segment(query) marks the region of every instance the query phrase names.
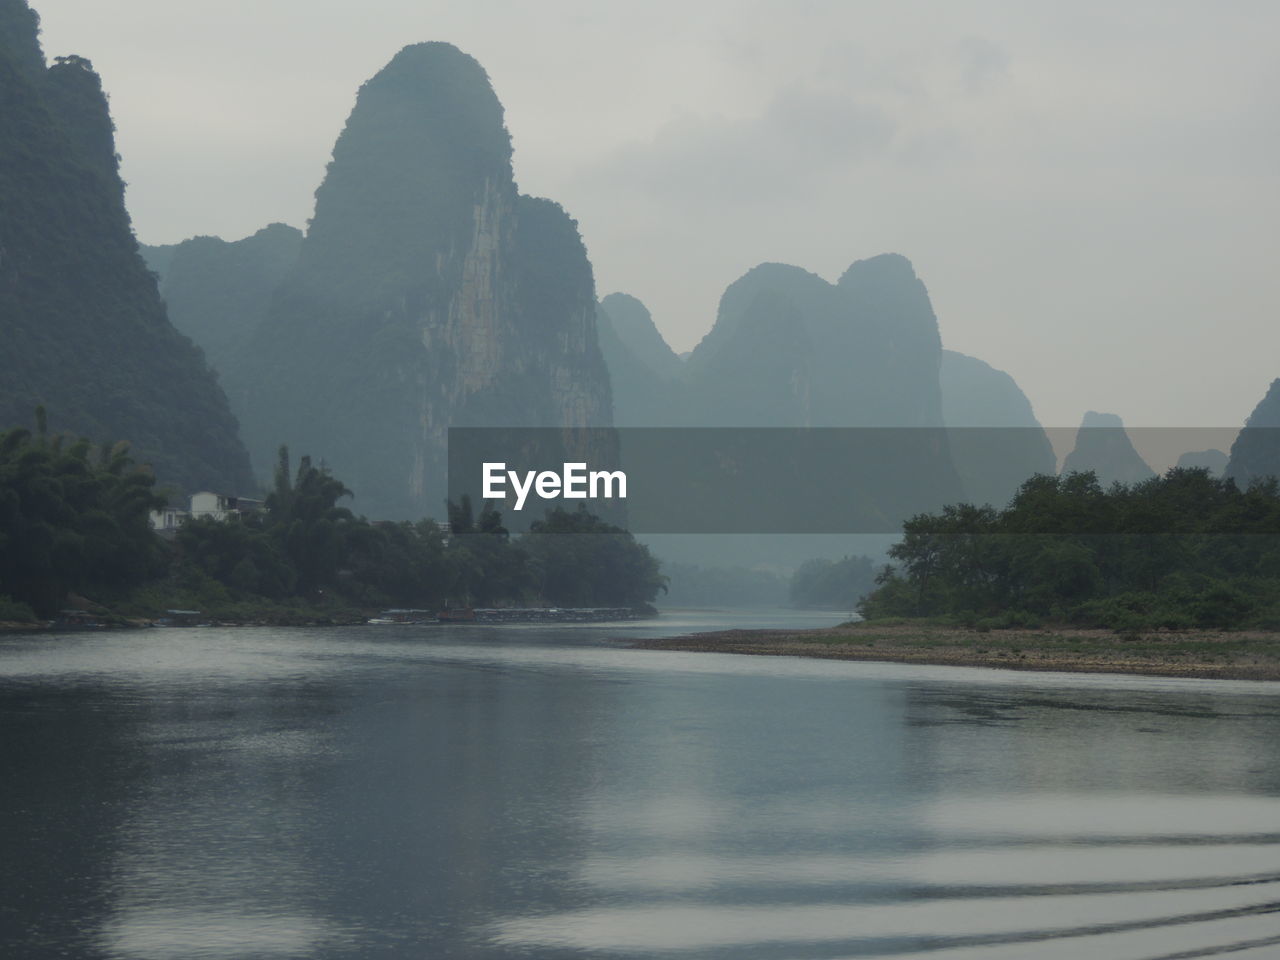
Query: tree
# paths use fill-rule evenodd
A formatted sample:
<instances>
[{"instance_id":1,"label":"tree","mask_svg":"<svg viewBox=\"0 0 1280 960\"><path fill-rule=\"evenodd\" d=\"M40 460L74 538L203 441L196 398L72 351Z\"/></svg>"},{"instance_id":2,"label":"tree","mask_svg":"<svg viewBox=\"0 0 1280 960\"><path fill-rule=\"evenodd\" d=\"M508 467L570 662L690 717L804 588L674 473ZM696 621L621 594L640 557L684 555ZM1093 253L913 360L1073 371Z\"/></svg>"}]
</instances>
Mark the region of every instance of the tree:
<instances>
[{"instance_id":1,"label":"tree","mask_svg":"<svg viewBox=\"0 0 1280 960\"><path fill-rule=\"evenodd\" d=\"M598 606L637 607L651 603L660 591L666 591L667 578L661 574L658 561L629 532L608 523L582 509L572 512L555 509L548 511L544 520L534 522L521 540L521 545L528 553L534 566L538 592L543 601L559 606Z\"/></svg>"},{"instance_id":2,"label":"tree","mask_svg":"<svg viewBox=\"0 0 1280 960\"><path fill-rule=\"evenodd\" d=\"M966 617L1007 617L1014 612L1128 630L1196 623L1206 627L1280 622L1280 483L1260 483L1242 493L1232 481L1212 478L1205 469L1172 469L1165 475L1131 485L1115 484L1104 492L1091 472L1027 480L1008 508L999 512L963 504L948 506L936 514L915 516L904 525L903 539L889 551L898 564L862 606L867 616L938 615Z\"/></svg>"},{"instance_id":3,"label":"tree","mask_svg":"<svg viewBox=\"0 0 1280 960\"><path fill-rule=\"evenodd\" d=\"M342 498L351 496L351 492L324 467L314 467L309 456L302 456L295 478L290 482L288 449L281 446L273 487L265 504L268 514L267 530L274 538L296 572L298 592L306 596L335 583L344 556L347 538L354 518L349 509L337 505Z\"/></svg>"},{"instance_id":4,"label":"tree","mask_svg":"<svg viewBox=\"0 0 1280 960\"><path fill-rule=\"evenodd\" d=\"M49 614L62 607L68 592L118 594L156 574L163 564L161 548L150 527L149 512L164 506L165 500L154 491L154 476L133 464L126 444L102 445L95 459L91 443L83 437L64 449L63 437L48 439L41 410L37 412L38 436L35 440L27 429L16 429L0 435L0 593L31 605L38 613Z\"/></svg>"}]
</instances>

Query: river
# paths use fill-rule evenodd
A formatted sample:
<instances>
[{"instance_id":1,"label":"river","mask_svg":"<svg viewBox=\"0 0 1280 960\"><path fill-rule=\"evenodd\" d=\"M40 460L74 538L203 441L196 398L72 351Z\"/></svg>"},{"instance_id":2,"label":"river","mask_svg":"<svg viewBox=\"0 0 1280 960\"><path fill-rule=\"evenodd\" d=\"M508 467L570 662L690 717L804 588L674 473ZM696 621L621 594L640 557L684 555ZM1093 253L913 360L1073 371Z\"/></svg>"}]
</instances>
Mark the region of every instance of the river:
<instances>
[{"instance_id":1,"label":"river","mask_svg":"<svg viewBox=\"0 0 1280 960\"><path fill-rule=\"evenodd\" d=\"M671 958L675 960L827 960L869 957L928 957L943 960L1167 960L1224 955L1245 960L1280 956L1280 688L1256 683L1060 674L632 650L620 640L734 626L831 625L839 616L705 612L616 625L185 629L0 639L0 957L124 960L366 960L434 958Z\"/></svg>"}]
</instances>

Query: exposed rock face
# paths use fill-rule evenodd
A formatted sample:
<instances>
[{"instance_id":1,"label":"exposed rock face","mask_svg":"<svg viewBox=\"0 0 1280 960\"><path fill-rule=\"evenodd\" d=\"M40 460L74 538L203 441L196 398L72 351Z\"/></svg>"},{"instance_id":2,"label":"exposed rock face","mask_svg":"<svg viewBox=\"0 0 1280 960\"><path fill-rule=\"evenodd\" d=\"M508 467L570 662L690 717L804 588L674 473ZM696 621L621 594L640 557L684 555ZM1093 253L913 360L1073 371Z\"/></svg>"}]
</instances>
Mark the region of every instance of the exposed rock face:
<instances>
[{"instance_id":1,"label":"exposed rock face","mask_svg":"<svg viewBox=\"0 0 1280 960\"><path fill-rule=\"evenodd\" d=\"M481 66L447 43L408 46L362 88L319 191L315 214L295 267L279 288L263 323L226 377L233 400L243 412L252 453L264 465L280 443L323 457L355 492L359 509L377 517L412 517L443 513L445 440L449 426L609 426L612 414L607 372L596 341L594 281L576 225L556 203L519 196L512 177L510 142L499 103Z\"/></svg>"},{"instance_id":2,"label":"exposed rock face","mask_svg":"<svg viewBox=\"0 0 1280 960\"><path fill-rule=\"evenodd\" d=\"M975 358L952 351L942 351L941 380L943 419L949 430L950 451L964 485L966 501L1003 507L1010 501L1021 484L1035 474L1055 474L1057 461L1049 440L1035 416L1031 404L1011 376Z\"/></svg>"},{"instance_id":3,"label":"exposed rock face","mask_svg":"<svg viewBox=\"0 0 1280 960\"><path fill-rule=\"evenodd\" d=\"M160 290L170 318L176 328L200 345L213 369L224 372L266 317L273 293L297 263L303 235L298 229L277 222L242 240L231 242L208 236L195 237L178 244L141 248L149 267L160 276ZM246 411L236 411L242 418Z\"/></svg>"},{"instance_id":4,"label":"exposed rock face","mask_svg":"<svg viewBox=\"0 0 1280 960\"><path fill-rule=\"evenodd\" d=\"M1153 478L1156 474L1137 452L1125 431L1120 416L1089 411L1085 415L1078 431L1075 447L1064 460L1062 473L1093 471L1104 488L1115 482L1130 484Z\"/></svg>"},{"instance_id":5,"label":"exposed rock face","mask_svg":"<svg viewBox=\"0 0 1280 960\"><path fill-rule=\"evenodd\" d=\"M0 337L4 375L0 392L0 428L31 424L36 404L46 406L51 430L81 434L100 442L129 441L135 459L152 463L161 482L186 490L207 487L230 493L249 493L254 485L224 394L195 346L172 327L138 249L125 208L110 116L98 76L83 57L65 57L47 69L37 38L38 19L23 0L0 0Z\"/></svg>"},{"instance_id":6,"label":"exposed rock face","mask_svg":"<svg viewBox=\"0 0 1280 960\"><path fill-rule=\"evenodd\" d=\"M1280 379L1273 381L1267 393L1252 413L1232 446L1230 458L1225 475L1234 480L1242 489L1254 482L1271 477L1280 477Z\"/></svg>"},{"instance_id":7,"label":"exposed rock face","mask_svg":"<svg viewBox=\"0 0 1280 960\"><path fill-rule=\"evenodd\" d=\"M1212 477L1222 477L1225 472L1229 459L1227 454L1220 450L1213 449L1203 451L1189 452L1180 455L1175 467L1182 469L1198 468L1208 470Z\"/></svg>"}]
</instances>

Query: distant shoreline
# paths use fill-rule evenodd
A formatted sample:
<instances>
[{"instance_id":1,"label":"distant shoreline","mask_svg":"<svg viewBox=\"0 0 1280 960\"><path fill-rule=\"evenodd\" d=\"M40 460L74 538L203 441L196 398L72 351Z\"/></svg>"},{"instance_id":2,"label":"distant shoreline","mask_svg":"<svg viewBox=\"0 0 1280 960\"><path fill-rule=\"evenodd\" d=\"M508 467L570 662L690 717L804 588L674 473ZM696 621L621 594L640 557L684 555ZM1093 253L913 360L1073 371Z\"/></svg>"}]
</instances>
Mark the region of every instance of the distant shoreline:
<instances>
[{"instance_id":1,"label":"distant shoreline","mask_svg":"<svg viewBox=\"0 0 1280 960\"><path fill-rule=\"evenodd\" d=\"M866 623L816 629L734 629L633 642L634 648L767 656L793 656L824 659L983 667L1033 671L1128 674L1172 677L1280 681L1280 633L1257 631L1193 631L1178 633L1154 633L1134 639L1123 639L1112 631L1059 628L976 631L923 623L897 622L885 625Z\"/></svg>"},{"instance_id":2,"label":"distant shoreline","mask_svg":"<svg viewBox=\"0 0 1280 960\"><path fill-rule=\"evenodd\" d=\"M420 619L383 619L386 614L410 614L426 612L413 610L307 612L283 610L267 610L251 616L229 617L210 615L206 617L195 611L179 622L166 622L167 618L141 617L125 617L107 612L78 623L49 621L0 621L0 634L41 634L50 635L144 629L162 627L196 628L217 627L311 627L381 625L390 626L419 625L450 626L472 626L586 624L644 620L656 615L653 610L640 607L538 608L479 608L468 611L472 616L439 619L434 615Z\"/></svg>"}]
</instances>

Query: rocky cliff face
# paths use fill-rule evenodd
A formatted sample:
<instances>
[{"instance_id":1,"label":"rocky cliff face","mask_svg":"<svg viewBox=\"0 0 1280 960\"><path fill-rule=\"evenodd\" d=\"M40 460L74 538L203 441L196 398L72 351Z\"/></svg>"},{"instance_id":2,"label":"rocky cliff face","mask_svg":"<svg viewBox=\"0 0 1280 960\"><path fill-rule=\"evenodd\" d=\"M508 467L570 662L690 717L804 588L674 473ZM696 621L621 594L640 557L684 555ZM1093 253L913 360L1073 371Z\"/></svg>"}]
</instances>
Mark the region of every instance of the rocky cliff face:
<instances>
[{"instance_id":1,"label":"rocky cliff face","mask_svg":"<svg viewBox=\"0 0 1280 960\"><path fill-rule=\"evenodd\" d=\"M1280 477L1280 379L1273 381L1267 393L1252 413L1232 446L1225 475L1234 480L1242 489L1254 482L1271 477Z\"/></svg>"},{"instance_id":2,"label":"rocky cliff face","mask_svg":"<svg viewBox=\"0 0 1280 960\"><path fill-rule=\"evenodd\" d=\"M1121 418L1113 414L1090 411L1085 414L1072 451L1063 461L1062 474L1091 471L1095 473L1100 484L1105 488L1116 482L1131 484L1152 478L1156 474L1137 452L1124 429Z\"/></svg>"},{"instance_id":3,"label":"rocky cliff face","mask_svg":"<svg viewBox=\"0 0 1280 960\"><path fill-rule=\"evenodd\" d=\"M30 424L37 403L48 408L50 430L81 434L100 442L129 441L136 460L152 463L161 482L184 490L207 487L231 493L249 493L254 485L226 398L197 348L171 326L132 233L123 199L110 116L99 79L87 59L66 56L47 69L37 38L38 19L23 0L0 0L0 341L5 346L0 357L0 428Z\"/></svg>"},{"instance_id":4,"label":"rocky cliff face","mask_svg":"<svg viewBox=\"0 0 1280 960\"><path fill-rule=\"evenodd\" d=\"M408 46L362 88L317 195L316 210L295 268L278 289L265 320L226 376L233 402L242 410L254 459L267 464L279 443L324 458L356 493L358 507L374 517L411 517L443 513L445 439L449 426L575 426L611 424L609 381L596 339L594 282L575 222L556 204L519 195L512 177L510 144L500 104L479 64L447 43Z\"/></svg>"},{"instance_id":5,"label":"rocky cliff face","mask_svg":"<svg viewBox=\"0 0 1280 960\"><path fill-rule=\"evenodd\" d=\"M942 351L941 390L944 423L949 429L950 450L965 489L966 501L1004 508L1024 481L1036 474L1055 474L1057 462L1050 441L1035 416L1031 404L1012 377L978 359L952 351Z\"/></svg>"}]
</instances>

